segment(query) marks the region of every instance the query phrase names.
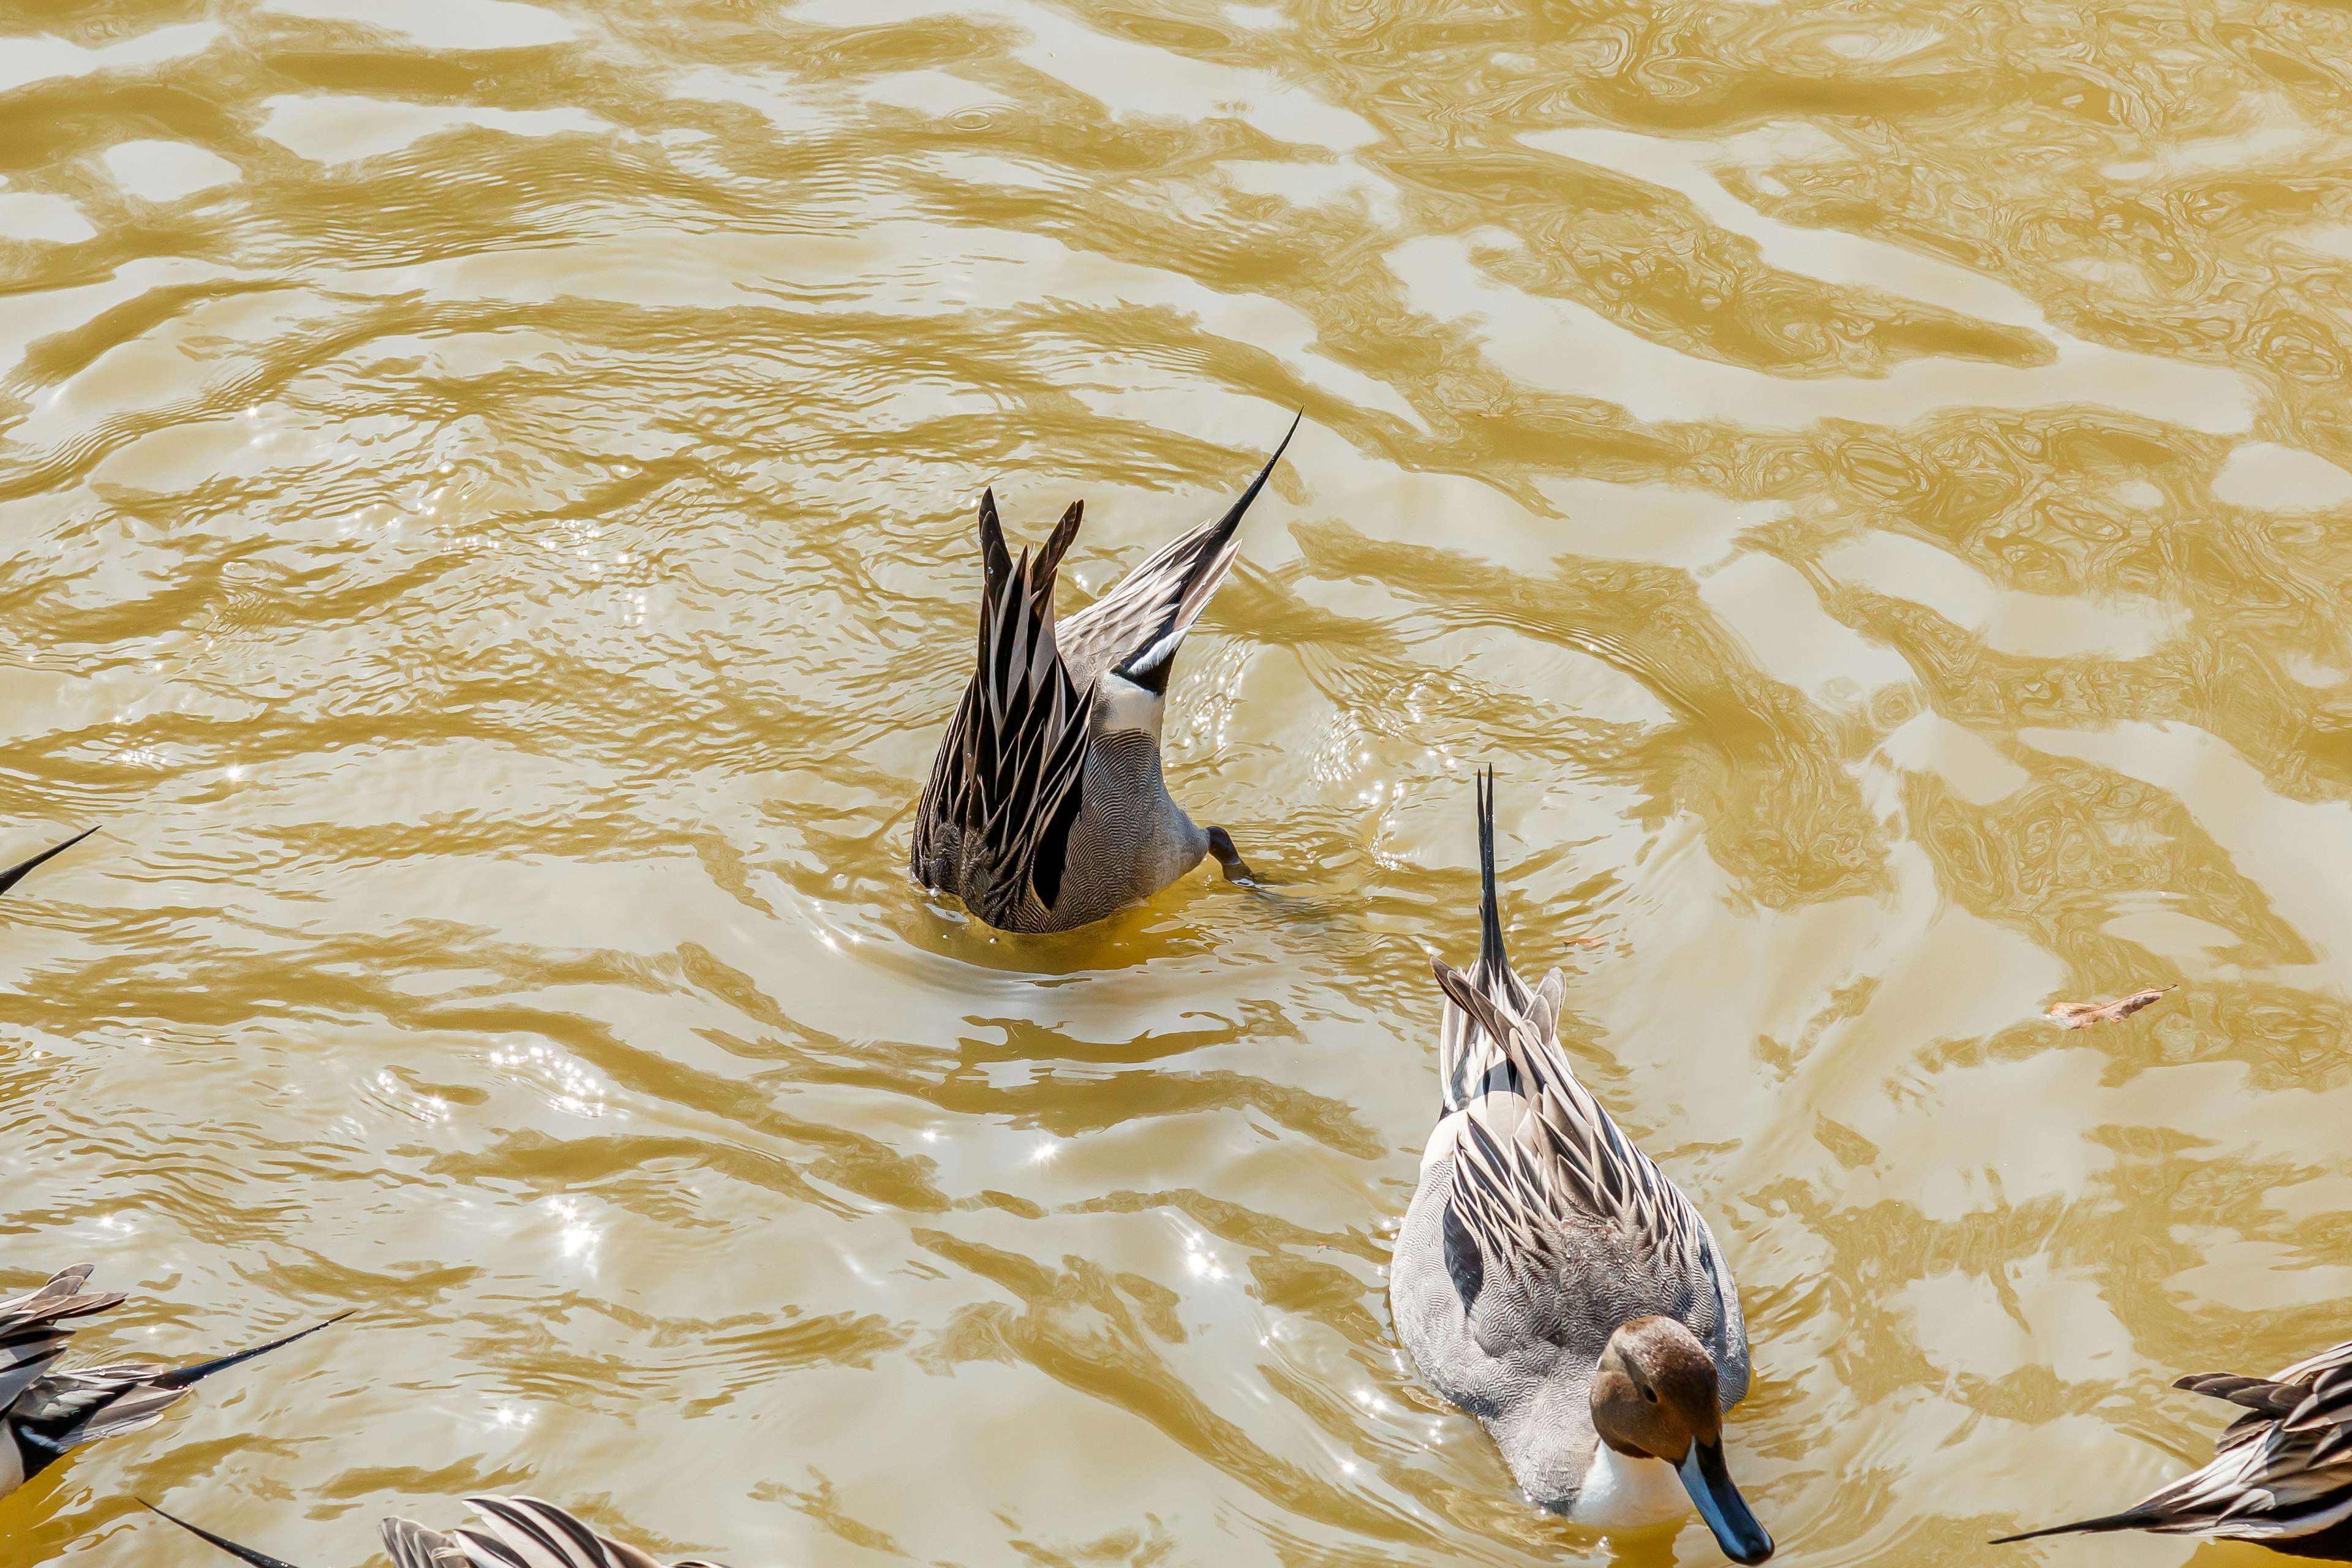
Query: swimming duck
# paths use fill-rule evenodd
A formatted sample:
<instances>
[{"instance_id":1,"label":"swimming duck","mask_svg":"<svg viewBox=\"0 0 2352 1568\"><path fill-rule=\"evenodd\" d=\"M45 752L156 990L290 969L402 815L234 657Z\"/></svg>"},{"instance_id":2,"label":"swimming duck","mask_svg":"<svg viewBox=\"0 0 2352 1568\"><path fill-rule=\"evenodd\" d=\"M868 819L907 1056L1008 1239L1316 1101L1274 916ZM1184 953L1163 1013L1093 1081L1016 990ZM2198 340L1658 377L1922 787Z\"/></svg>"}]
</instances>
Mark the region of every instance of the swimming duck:
<instances>
[{"instance_id":1,"label":"swimming duck","mask_svg":"<svg viewBox=\"0 0 2352 1568\"><path fill-rule=\"evenodd\" d=\"M5 894L28 873L47 861L80 843L99 829L92 827L0 872L0 894Z\"/></svg>"},{"instance_id":2,"label":"swimming duck","mask_svg":"<svg viewBox=\"0 0 2352 1568\"><path fill-rule=\"evenodd\" d=\"M293 1342L328 1325L324 1323L238 1352L177 1370L148 1362L53 1369L75 1327L70 1321L107 1310L125 1300L123 1293L83 1290L93 1266L80 1265L53 1276L40 1290L0 1302L0 1499L9 1494L76 1447L147 1427L189 1393L194 1384L218 1372Z\"/></svg>"},{"instance_id":3,"label":"swimming duck","mask_svg":"<svg viewBox=\"0 0 2352 1568\"><path fill-rule=\"evenodd\" d=\"M936 757L916 821L909 869L926 888L958 895L978 919L1003 931L1041 932L1072 930L1152 895L1213 854L1230 880L1248 881L1249 871L1224 827L1201 828L1167 793L1160 748L1166 693L1176 651L1237 555L1236 529L1297 428L1297 421L1229 511L1154 553L1097 601L1057 625L1053 605L1058 564L1078 529L1084 503L1073 501L1041 550L1009 555L991 489L978 507L984 580L976 667Z\"/></svg>"},{"instance_id":4,"label":"swimming duck","mask_svg":"<svg viewBox=\"0 0 2352 1568\"><path fill-rule=\"evenodd\" d=\"M379 1531L394 1568L662 1568L650 1555L595 1532L568 1511L533 1498L479 1496L465 1500L484 1522L485 1529L461 1527L445 1534L400 1519L384 1519ZM150 1504L156 1513L256 1568L290 1568L288 1564L213 1533ZM674 1568L724 1568L719 1564L698 1559L679 1562Z\"/></svg>"},{"instance_id":5,"label":"swimming duck","mask_svg":"<svg viewBox=\"0 0 2352 1568\"><path fill-rule=\"evenodd\" d=\"M2213 1461L2118 1513L2004 1537L1994 1544L2071 1532L2103 1532L2131 1529L2174 1534L2200 1534L2254 1542L2284 1554L2352 1563L2352 1340L2263 1378L2220 1373L2186 1375L2172 1385L2227 1401L2247 1410L2220 1435Z\"/></svg>"},{"instance_id":6,"label":"swimming duck","mask_svg":"<svg viewBox=\"0 0 2352 1568\"><path fill-rule=\"evenodd\" d=\"M1447 1000L1440 1034L1442 1110L1393 1252L1390 1300L1399 1336L1429 1385L1487 1429L1530 1501L1579 1523L1609 1530L1669 1523L1696 1507L1727 1555L1743 1564L1764 1562L1775 1550L1727 1473L1721 1419L1748 1392L1749 1352L1736 1283L1705 1220L1576 1079L1556 1034L1565 990L1557 969L1531 991L1512 970L1504 948L1496 881L1492 769L1477 788L1482 889L1480 956L1466 975L1434 959L1432 966Z\"/></svg>"}]
</instances>

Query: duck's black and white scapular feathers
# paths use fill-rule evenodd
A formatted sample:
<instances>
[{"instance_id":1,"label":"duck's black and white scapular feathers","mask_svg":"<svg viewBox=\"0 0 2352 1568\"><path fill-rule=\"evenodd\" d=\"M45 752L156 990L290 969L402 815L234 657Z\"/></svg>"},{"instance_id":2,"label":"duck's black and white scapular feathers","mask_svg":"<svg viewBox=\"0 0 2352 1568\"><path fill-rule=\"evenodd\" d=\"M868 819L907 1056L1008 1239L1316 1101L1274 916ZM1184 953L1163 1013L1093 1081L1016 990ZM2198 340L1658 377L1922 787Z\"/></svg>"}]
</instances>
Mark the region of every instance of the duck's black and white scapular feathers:
<instances>
[{"instance_id":1,"label":"duck's black and white scapular feathers","mask_svg":"<svg viewBox=\"0 0 2352 1568\"><path fill-rule=\"evenodd\" d=\"M84 1289L93 1266L84 1264L57 1273L37 1291L0 1302L0 1497L5 1497L75 1447L150 1426L204 1378L281 1347L329 1325L322 1323L252 1348L186 1367L132 1362L69 1368L56 1367L80 1320L113 1308L126 1300L121 1292L93 1292Z\"/></svg>"},{"instance_id":2,"label":"duck's black and white scapular feathers","mask_svg":"<svg viewBox=\"0 0 2352 1568\"><path fill-rule=\"evenodd\" d=\"M379 1531L394 1568L663 1568L659 1562L642 1551L602 1535L560 1507L529 1497L475 1496L466 1500L483 1523L442 1533L401 1519L384 1519ZM255 1568L290 1568L289 1564L224 1538L149 1503L152 1510ZM724 1568L706 1560L685 1560L674 1568Z\"/></svg>"},{"instance_id":3,"label":"duck's black and white scapular feathers","mask_svg":"<svg viewBox=\"0 0 2352 1568\"><path fill-rule=\"evenodd\" d=\"M1298 427L1292 428L1227 513L1155 552L1094 604L1057 624L1053 602L1058 567L1081 522L1083 504L1074 501L1040 550L1011 555L991 489L978 509L985 585L974 670L939 751L916 817L909 870L923 886L957 895L980 920L1001 930L1033 932L1067 930L1099 919L1170 884L1213 850L1233 876L1239 860L1223 829L1202 829L1169 797L1160 771L1160 733L1174 654L1237 555L1238 526Z\"/></svg>"},{"instance_id":4,"label":"duck's black and white scapular feathers","mask_svg":"<svg viewBox=\"0 0 2352 1568\"><path fill-rule=\"evenodd\" d=\"M2173 1386L2227 1401L2247 1411L2219 1436L2214 1460L2119 1513L2008 1536L1994 1544L2064 1533L2142 1530L2158 1533L2206 1535L2254 1542L2284 1554L2352 1563L2352 1340L2263 1378L2219 1373L2182 1376Z\"/></svg>"}]
</instances>

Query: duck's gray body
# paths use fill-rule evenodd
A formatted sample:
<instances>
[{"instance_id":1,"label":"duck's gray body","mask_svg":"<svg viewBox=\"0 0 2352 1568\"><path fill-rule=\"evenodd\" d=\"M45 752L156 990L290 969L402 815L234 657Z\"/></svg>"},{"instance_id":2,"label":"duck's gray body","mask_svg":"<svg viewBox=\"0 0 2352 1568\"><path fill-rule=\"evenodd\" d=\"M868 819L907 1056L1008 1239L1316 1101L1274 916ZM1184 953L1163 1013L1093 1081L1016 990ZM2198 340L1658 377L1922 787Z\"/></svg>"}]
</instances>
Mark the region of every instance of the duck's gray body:
<instances>
[{"instance_id":1,"label":"duck's gray body","mask_svg":"<svg viewBox=\"0 0 2352 1568\"><path fill-rule=\"evenodd\" d=\"M1287 445L1288 435L1228 513L1158 552L1093 605L1057 626L1053 603L1057 568L1083 514L1075 502L1039 552L1009 555L991 491L980 505L985 588L975 669L940 747L918 811L909 870L923 886L958 896L977 917L997 929L1025 932L1061 931L1099 920L1164 888L1198 865L1220 837L1194 822L1166 790L1160 747L1165 696L1176 650L1236 556L1238 524Z\"/></svg>"},{"instance_id":2,"label":"duck's gray body","mask_svg":"<svg viewBox=\"0 0 2352 1568\"><path fill-rule=\"evenodd\" d=\"M1651 1315L1675 1319L1689 1329L1715 1363L1720 1408L1727 1412L1747 1394L1750 1354L1735 1283L1706 1222L1575 1079L1555 1033L1563 991L1557 970L1531 991L1512 972L1503 949L1494 879L1491 795L1481 791L1480 817L1483 886L1481 955L1466 976L1441 971L1510 1026L1515 1044L1507 1051L1449 997L1440 1032L1442 1111L1394 1248L1389 1293L1398 1336L1431 1388L1479 1421L1493 1437L1523 1490L1536 1505L1591 1525L1632 1527L1680 1518L1691 1505L1671 1465L1614 1454L1596 1435L1588 1398L1595 1369L1619 1327Z\"/></svg>"}]
</instances>

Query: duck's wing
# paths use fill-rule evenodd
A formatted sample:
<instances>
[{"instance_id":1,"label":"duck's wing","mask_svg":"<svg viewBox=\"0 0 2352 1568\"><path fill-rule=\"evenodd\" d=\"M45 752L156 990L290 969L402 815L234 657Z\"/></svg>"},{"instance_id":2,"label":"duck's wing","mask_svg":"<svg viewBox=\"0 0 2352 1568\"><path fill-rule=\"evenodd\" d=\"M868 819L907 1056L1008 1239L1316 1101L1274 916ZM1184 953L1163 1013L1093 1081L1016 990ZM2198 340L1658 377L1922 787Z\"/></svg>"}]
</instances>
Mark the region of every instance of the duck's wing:
<instances>
[{"instance_id":1,"label":"duck's wing","mask_svg":"<svg viewBox=\"0 0 2352 1568\"><path fill-rule=\"evenodd\" d=\"M1164 694L1176 650L1225 575L1238 552L1237 528L1248 508L1259 494L1299 425L1297 418L1253 480L1223 516L1182 536L1139 564L1093 604L1070 616L1061 629L1061 649L1080 685L1089 688L1106 672L1113 671L1151 692Z\"/></svg>"},{"instance_id":2,"label":"duck's wing","mask_svg":"<svg viewBox=\"0 0 2352 1568\"><path fill-rule=\"evenodd\" d=\"M662 1568L656 1560L639 1550L600 1534L564 1510L534 1498L480 1496L466 1500L482 1521L481 1527L465 1527L454 1532L471 1556L474 1568ZM441 1568L436 1559L419 1558L413 1564L394 1552L397 1568ZM677 1568L720 1568L718 1564L687 1563ZM392 1521L384 1528L389 1546Z\"/></svg>"},{"instance_id":3,"label":"duck's wing","mask_svg":"<svg viewBox=\"0 0 2352 1568\"><path fill-rule=\"evenodd\" d=\"M2031 1531L2004 1539L2014 1542L2053 1534L2138 1529L2163 1533L2195 1533L2272 1542L2316 1533L2352 1518L2352 1342L2261 1380L2200 1373L2175 1384L2241 1404L2251 1411L2221 1434L2213 1461L2116 1514ZM2290 1389L2295 1396L2284 1414L2270 1415Z\"/></svg>"},{"instance_id":4,"label":"duck's wing","mask_svg":"<svg viewBox=\"0 0 2352 1568\"><path fill-rule=\"evenodd\" d=\"M1013 560L1006 548L992 490L983 494L980 510L985 585L975 668L938 754L917 818L911 862L919 878L934 886L950 885L991 925L1012 930L1027 898L1050 910L1058 896L1070 828L1078 815L1092 703L1092 687L1076 681L1057 646L1052 599L1059 561L1077 529L1083 507L1073 503L1041 552ZM951 862L955 876L939 876Z\"/></svg>"},{"instance_id":5,"label":"duck's wing","mask_svg":"<svg viewBox=\"0 0 2352 1568\"><path fill-rule=\"evenodd\" d=\"M0 1415L13 1415L16 1402L47 1373L50 1365L63 1353L75 1325L72 1321L120 1305L126 1298L120 1292L89 1292L83 1289L93 1266L85 1264L57 1273L38 1290L0 1303Z\"/></svg>"}]
</instances>

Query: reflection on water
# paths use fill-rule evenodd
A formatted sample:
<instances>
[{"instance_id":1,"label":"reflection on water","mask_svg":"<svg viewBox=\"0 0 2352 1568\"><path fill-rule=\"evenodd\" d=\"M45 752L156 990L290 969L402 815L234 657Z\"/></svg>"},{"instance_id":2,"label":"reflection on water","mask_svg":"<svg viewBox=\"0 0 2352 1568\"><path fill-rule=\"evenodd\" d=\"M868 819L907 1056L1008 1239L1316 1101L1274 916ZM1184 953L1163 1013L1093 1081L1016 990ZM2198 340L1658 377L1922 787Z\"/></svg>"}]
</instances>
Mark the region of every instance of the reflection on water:
<instances>
[{"instance_id":1,"label":"reflection on water","mask_svg":"<svg viewBox=\"0 0 2352 1568\"><path fill-rule=\"evenodd\" d=\"M2352 963L2352 224L2344 12L2265 4L1910 6L873 0L601 5L495 0L16 0L0 43L1 864L93 821L105 831L9 895L0 1039L10 1289L82 1259L133 1294L96 1347L175 1355L351 1305L361 1316L10 1499L0 1561L186 1562L134 1493L304 1563L361 1561L377 1519L481 1488L533 1489L656 1552L753 1563L1711 1563L1704 1528L1608 1542L1528 1510L1485 1438L1422 1390L1389 1337L1382 1268L1435 1107L1432 952L1475 946L1469 767L1498 763L1515 954L1565 965L1579 1067L1710 1217L1746 1289L1759 1380L1731 1432L1735 1470L1790 1563L2182 1563L2194 1542L2104 1539L1990 1552L1987 1536L2118 1505L2188 1466L2218 1422L2172 1376L2279 1366L2343 1336ZM1298 405L1308 418L1177 674L1168 738L1172 788L1277 885L1192 879L1106 926L1055 938L993 937L907 885L904 844L927 763L971 658L978 489L1030 519L1088 501L1071 574L1087 594L1231 496ZM2042 1008L2182 982L2126 1024L2060 1033Z\"/></svg>"}]
</instances>

